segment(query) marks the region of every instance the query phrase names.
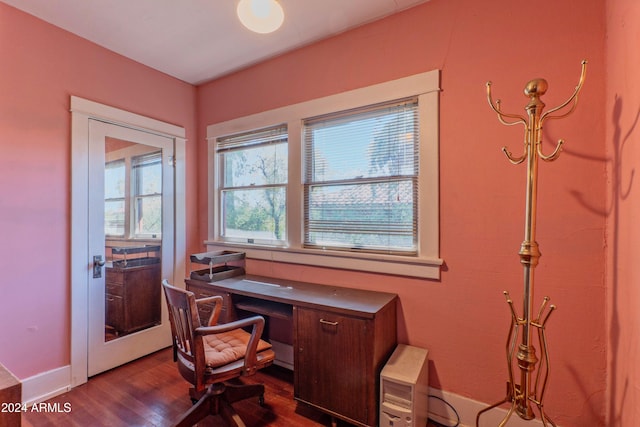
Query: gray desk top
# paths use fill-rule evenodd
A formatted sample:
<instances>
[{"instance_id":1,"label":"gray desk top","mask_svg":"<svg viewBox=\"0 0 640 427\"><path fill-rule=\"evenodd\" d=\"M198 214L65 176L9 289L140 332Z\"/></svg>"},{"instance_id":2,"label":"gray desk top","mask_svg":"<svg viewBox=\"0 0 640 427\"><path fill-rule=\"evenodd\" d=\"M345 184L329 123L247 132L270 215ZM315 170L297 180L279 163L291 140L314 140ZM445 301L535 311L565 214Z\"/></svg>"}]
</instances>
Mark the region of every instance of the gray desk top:
<instances>
[{"instance_id":1,"label":"gray desk top","mask_svg":"<svg viewBox=\"0 0 640 427\"><path fill-rule=\"evenodd\" d=\"M396 294L334 286L323 285L250 275L244 275L213 282L204 282L213 287L235 294L242 295L299 306L325 310L370 318L383 307L398 298ZM188 281L202 284L202 281Z\"/></svg>"}]
</instances>

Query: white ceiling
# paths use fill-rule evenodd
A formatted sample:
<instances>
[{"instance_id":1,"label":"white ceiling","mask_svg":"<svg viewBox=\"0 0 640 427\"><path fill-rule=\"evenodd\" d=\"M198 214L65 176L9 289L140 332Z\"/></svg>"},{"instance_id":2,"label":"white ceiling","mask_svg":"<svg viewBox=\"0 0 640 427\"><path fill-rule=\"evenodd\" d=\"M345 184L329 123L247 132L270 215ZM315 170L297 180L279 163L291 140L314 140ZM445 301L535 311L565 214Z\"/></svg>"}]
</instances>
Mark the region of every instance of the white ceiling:
<instances>
[{"instance_id":1,"label":"white ceiling","mask_svg":"<svg viewBox=\"0 0 640 427\"><path fill-rule=\"evenodd\" d=\"M189 83L198 84L293 49L395 13L429 0L279 0L285 12L285 21L282 27L272 34L263 35L250 32L239 23L235 11L238 0L0 0L8 4L129 58Z\"/></svg>"}]
</instances>

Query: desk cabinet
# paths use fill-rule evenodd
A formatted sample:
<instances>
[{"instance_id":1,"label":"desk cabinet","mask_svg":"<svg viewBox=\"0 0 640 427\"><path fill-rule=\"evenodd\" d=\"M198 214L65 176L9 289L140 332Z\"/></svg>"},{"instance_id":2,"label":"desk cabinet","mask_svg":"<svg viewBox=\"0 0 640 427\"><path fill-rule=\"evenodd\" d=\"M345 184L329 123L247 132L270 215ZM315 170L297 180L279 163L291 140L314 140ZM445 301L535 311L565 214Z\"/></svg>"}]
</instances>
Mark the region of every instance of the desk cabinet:
<instances>
[{"instance_id":1,"label":"desk cabinet","mask_svg":"<svg viewBox=\"0 0 640 427\"><path fill-rule=\"evenodd\" d=\"M105 321L106 325L113 327L118 335L128 333L158 324L161 320L161 275L160 262L152 264L139 266L121 267L107 267L105 278Z\"/></svg>"},{"instance_id":2,"label":"desk cabinet","mask_svg":"<svg viewBox=\"0 0 640 427\"><path fill-rule=\"evenodd\" d=\"M357 425L370 426L377 426L379 373L395 345L395 301L393 306L389 306L373 318L359 318L316 309L295 307L295 331L294 388L295 398Z\"/></svg>"}]
</instances>

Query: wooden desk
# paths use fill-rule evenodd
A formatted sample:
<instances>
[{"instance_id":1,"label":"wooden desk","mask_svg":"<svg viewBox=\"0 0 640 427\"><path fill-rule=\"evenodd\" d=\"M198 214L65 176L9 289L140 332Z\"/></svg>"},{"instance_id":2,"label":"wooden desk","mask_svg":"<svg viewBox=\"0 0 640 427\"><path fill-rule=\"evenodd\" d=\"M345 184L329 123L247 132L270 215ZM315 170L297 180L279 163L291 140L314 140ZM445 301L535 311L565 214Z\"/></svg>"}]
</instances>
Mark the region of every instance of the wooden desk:
<instances>
[{"instance_id":1,"label":"wooden desk","mask_svg":"<svg viewBox=\"0 0 640 427\"><path fill-rule=\"evenodd\" d=\"M290 319L293 338L294 375L294 395L296 399L315 407L335 417L360 426L378 426L378 396L380 371L395 348L397 341L396 323L397 295L385 293L246 275L213 282L186 280L187 288L195 293L197 298L214 295L222 295L224 303L221 321L227 322L235 319L241 310L260 314L278 319ZM209 315L203 311L202 316Z\"/></svg>"}]
</instances>

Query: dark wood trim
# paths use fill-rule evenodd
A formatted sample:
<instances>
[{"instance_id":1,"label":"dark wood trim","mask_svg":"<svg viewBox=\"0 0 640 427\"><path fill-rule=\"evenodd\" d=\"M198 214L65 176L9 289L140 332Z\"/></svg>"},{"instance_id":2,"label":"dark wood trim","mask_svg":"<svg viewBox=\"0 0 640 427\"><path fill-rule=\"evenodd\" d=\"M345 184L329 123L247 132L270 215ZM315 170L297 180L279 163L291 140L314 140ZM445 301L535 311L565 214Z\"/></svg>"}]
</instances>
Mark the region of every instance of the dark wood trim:
<instances>
[{"instance_id":1,"label":"dark wood trim","mask_svg":"<svg viewBox=\"0 0 640 427\"><path fill-rule=\"evenodd\" d=\"M21 423L22 395L22 384L6 367L0 364L0 403L2 406L0 409L0 427L20 427Z\"/></svg>"}]
</instances>

